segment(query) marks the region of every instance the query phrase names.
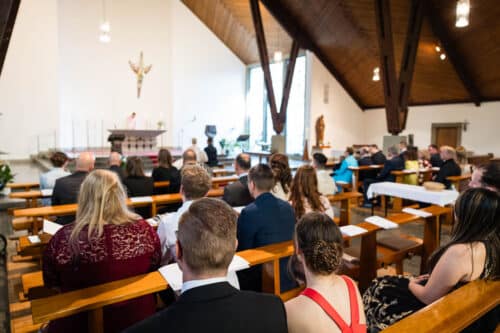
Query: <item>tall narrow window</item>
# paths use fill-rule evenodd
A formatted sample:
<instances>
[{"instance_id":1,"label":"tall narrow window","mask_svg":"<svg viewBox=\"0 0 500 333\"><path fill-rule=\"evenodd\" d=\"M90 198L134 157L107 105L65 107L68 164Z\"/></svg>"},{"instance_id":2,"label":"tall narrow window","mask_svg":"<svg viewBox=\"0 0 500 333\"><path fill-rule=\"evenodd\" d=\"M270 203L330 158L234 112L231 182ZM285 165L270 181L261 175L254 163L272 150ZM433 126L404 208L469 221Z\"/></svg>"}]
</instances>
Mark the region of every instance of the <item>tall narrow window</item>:
<instances>
[{"instance_id":1,"label":"tall narrow window","mask_svg":"<svg viewBox=\"0 0 500 333\"><path fill-rule=\"evenodd\" d=\"M275 133L273 129L272 119L266 93L263 74L261 66L254 66L249 68L247 82L247 115L250 138L250 149L255 150L260 149L262 143L270 145L271 138ZM302 154L304 141L305 105L306 63L305 56L299 56L296 61L295 70L290 93L287 114L287 118L285 130L282 134L286 137L286 150L287 154ZM284 83L288 61L270 64L270 68L273 82L273 87L275 95L278 111L280 108Z\"/></svg>"}]
</instances>

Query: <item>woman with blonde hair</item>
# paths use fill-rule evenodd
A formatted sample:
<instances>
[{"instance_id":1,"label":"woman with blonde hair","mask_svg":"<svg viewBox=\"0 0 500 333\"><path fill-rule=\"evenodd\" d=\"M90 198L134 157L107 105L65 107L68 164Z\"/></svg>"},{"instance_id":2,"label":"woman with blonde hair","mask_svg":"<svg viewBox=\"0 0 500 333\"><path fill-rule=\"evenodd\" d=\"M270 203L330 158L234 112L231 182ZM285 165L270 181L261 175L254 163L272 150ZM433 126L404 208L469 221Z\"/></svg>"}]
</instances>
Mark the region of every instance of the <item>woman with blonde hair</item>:
<instances>
[{"instance_id":1,"label":"woman with blonde hair","mask_svg":"<svg viewBox=\"0 0 500 333\"><path fill-rule=\"evenodd\" d=\"M290 203L294 209L296 218L299 219L305 214L313 211L317 212L324 213L333 219L333 210L327 197L319 193L317 178L315 170L312 166L305 165L299 168L292 182L290 194Z\"/></svg>"},{"instance_id":2,"label":"woman with blonde hair","mask_svg":"<svg viewBox=\"0 0 500 333\"><path fill-rule=\"evenodd\" d=\"M336 332L349 332L353 333L366 332L365 318L362 300L355 284L350 278L336 273L342 265L343 243L343 238L338 226L325 214L315 212L304 215L295 226L295 254L292 258L301 265L303 276L298 278L306 281L306 289L297 297L289 301L285 305L289 332L311 333Z\"/></svg>"},{"instance_id":3,"label":"woman with blonde hair","mask_svg":"<svg viewBox=\"0 0 500 333\"><path fill-rule=\"evenodd\" d=\"M160 241L154 229L138 215L128 210L126 203L126 194L116 174L106 170L96 170L89 174L81 185L75 222L64 226L52 237L44 253L43 260L43 270L44 286L66 292L146 273L158 269L161 257ZM155 296L152 294L104 307L104 332L120 332L125 328L153 314L156 306ZM87 313L82 313L49 322L47 332L87 332Z\"/></svg>"}]
</instances>

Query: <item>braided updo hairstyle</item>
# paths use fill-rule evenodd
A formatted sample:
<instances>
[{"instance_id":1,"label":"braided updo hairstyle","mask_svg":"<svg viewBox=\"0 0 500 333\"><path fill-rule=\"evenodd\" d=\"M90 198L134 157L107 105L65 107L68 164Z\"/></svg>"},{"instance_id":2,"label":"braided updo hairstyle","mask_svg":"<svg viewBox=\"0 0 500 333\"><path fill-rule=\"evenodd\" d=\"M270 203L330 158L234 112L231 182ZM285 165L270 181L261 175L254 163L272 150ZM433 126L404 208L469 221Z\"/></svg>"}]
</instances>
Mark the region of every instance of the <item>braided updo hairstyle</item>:
<instances>
[{"instance_id":1,"label":"braided updo hairstyle","mask_svg":"<svg viewBox=\"0 0 500 333\"><path fill-rule=\"evenodd\" d=\"M304 256L306 266L315 274L325 275L329 275L337 271L340 267L342 262L343 246L342 247L343 239L340 230L330 217L322 213L312 212L303 216L298 222L295 229L297 246Z\"/></svg>"}]
</instances>

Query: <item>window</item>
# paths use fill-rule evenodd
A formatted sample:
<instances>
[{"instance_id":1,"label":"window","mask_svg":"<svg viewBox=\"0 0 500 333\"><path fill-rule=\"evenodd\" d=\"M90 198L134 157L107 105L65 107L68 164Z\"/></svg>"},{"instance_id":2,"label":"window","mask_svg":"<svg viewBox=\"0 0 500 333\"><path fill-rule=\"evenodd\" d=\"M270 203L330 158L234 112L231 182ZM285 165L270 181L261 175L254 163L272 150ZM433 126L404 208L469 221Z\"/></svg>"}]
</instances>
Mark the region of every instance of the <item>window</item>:
<instances>
[{"instance_id":1,"label":"window","mask_svg":"<svg viewBox=\"0 0 500 333\"><path fill-rule=\"evenodd\" d=\"M248 69L246 103L247 101L247 126L250 137L250 150L260 150L262 144L266 144L270 145L272 137L275 133L273 129L272 119L266 93L263 71L261 66L253 66ZM305 106L306 61L305 56L297 57L287 111L287 118L283 134L286 139L286 150L287 154L302 154L304 139ZM277 107L279 112L288 61L270 64L270 67Z\"/></svg>"}]
</instances>

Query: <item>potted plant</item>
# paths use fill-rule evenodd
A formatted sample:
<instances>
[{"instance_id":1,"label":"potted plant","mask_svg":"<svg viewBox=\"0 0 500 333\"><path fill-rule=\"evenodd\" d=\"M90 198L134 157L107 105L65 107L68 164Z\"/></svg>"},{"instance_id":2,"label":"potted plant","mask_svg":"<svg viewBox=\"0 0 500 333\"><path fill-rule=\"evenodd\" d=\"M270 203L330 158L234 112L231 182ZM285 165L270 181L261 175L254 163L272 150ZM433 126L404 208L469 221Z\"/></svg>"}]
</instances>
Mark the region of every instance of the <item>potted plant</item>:
<instances>
[{"instance_id":1,"label":"potted plant","mask_svg":"<svg viewBox=\"0 0 500 333\"><path fill-rule=\"evenodd\" d=\"M14 176L11 172L11 171L10 167L6 164L0 164L0 191L2 191L7 183L10 182L11 182L14 177Z\"/></svg>"}]
</instances>

